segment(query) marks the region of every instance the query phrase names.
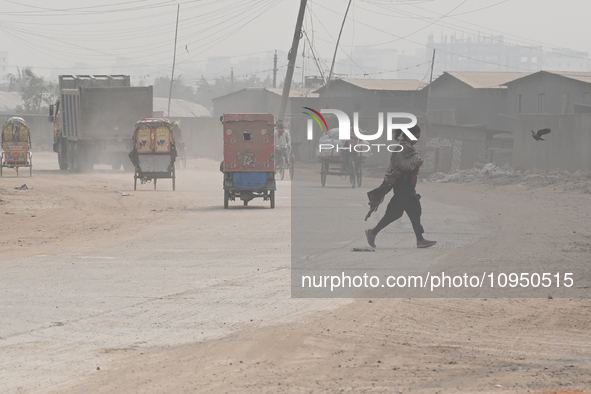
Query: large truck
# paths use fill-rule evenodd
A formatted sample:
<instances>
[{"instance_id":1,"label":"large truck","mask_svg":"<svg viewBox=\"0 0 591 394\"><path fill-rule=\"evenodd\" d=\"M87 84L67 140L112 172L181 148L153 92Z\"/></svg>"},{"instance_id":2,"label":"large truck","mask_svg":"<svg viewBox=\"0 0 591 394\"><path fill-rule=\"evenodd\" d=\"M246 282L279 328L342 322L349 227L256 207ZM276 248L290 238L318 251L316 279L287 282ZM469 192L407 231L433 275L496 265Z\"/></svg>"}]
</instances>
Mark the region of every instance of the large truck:
<instances>
[{"instance_id":1,"label":"large truck","mask_svg":"<svg viewBox=\"0 0 591 394\"><path fill-rule=\"evenodd\" d=\"M140 120L153 117L153 95L152 86L142 87L131 87L129 75L60 75L59 80L60 95L58 101L49 107L49 120L54 123L54 140L53 149L58 155L59 169L75 172L86 172L91 170L95 164L109 164L115 169L133 170L133 165L127 156L133 147L132 137L135 123Z\"/></svg>"}]
</instances>

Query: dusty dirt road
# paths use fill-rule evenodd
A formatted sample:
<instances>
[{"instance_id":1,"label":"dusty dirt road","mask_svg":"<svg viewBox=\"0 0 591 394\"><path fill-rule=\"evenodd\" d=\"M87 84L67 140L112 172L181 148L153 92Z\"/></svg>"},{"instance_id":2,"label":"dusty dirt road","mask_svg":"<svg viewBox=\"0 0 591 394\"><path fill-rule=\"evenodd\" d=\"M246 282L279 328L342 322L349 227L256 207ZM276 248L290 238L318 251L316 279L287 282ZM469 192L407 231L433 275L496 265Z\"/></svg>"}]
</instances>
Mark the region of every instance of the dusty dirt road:
<instances>
[{"instance_id":1,"label":"dusty dirt road","mask_svg":"<svg viewBox=\"0 0 591 394\"><path fill-rule=\"evenodd\" d=\"M165 179L154 192L149 184L133 191L132 175L103 168L83 175L58 172L53 154L38 152L33 178L9 176L0 179L0 265L1 307L0 338L0 392L54 393L313 392L462 393L586 392L591 386L591 339L588 332L591 304L588 299L384 299L332 300L290 299L290 182L279 182L277 208L270 210L266 201L254 200L248 208L234 202L229 210L222 209L221 175L216 162L204 159L190 160L187 169L178 173L176 192ZM563 258L585 263L591 261L591 195L557 185L536 186L475 182L468 184L420 183L425 219L441 246L438 257L444 267L462 259L479 262L512 259L527 268ZM461 223L470 223L479 236L460 239L449 230L458 224L438 213L448 207ZM406 238L394 241L403 253L416 253ZM364 245L361 222L359 236L351 241ZM25 182L30 190L14 190ZM395 253L387 248L380 253Z\"/></svg>"}]
</instances>

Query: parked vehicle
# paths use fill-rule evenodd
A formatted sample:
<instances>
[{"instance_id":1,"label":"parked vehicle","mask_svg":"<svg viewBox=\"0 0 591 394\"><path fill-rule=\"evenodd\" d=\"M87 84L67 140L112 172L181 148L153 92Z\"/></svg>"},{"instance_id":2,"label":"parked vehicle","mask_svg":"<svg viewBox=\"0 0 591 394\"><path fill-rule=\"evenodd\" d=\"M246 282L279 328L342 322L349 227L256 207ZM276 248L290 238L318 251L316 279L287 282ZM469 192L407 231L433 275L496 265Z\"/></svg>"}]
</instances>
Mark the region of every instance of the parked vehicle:
<instances>
[{"instance_id":1,"label":"parked vehicle","mask_svg":"<svg viewBox=\"0 0 591 394\"><path fill-rule=\"evenodd\" d=\"M149 118L153 116L153 100L152 87L131 87L129 75L60 75L59 79L60 99L49 108L49 120L54 123L54 139L53 150L58 153L59 169L75 172L83 172L91 170L95 164L107 164L118 170L123 165L126 170L134 170L126 156L133 146L129 133L139 119Z\"/></svg>"},{"instance_id":2,"label":"parked vehicle","mask_svg":"<svg viewBox=\"0 0 591 394\"><path fill-rule=\"evenodd\" d=\"M17 177L19 173L19 167L28 167L30 171L30 176L32 176L32 161L30 128L25 120L19 117L12 117L6 121L2 127L1 142L0 165L0 178L3 174L3 168L15 168Z\"/></svg>"},{"instance_id":3,"label":"parked vehicle","mask_svg":"<svg viewBox=\"0 0 591 394\"><path fill-rule=\"evenodd\" d=\"M243 205L247 206L252 199L259 197L266 201L270 201L270 207L275 208L275 192L276 188L275 177L274 142L274 117L269 114L227 114L222 116L224 148L224 159L220 168L224 175L223 183L224 195L224 208L228 209L230 200L234 201L238 198L243 201Z\"/></svg>"},{"instance_id":4,"label":"parked vehicle","mask_svg":"<svg viewBox=\"0 0 591 394\"><path fill-rule=\"evenodd\" d=\"M153 182L155 191L157 186L157 180L163 178L172 179L172 190L175 191L175 160L177 155L172 128L172 124L168 119L160 118L146 118L136 123L133 137L134 147L129 156L135 168L134 181L134 190L137 189L138 178L142 184L149 182Z\"/></svg>"}]
</instances>

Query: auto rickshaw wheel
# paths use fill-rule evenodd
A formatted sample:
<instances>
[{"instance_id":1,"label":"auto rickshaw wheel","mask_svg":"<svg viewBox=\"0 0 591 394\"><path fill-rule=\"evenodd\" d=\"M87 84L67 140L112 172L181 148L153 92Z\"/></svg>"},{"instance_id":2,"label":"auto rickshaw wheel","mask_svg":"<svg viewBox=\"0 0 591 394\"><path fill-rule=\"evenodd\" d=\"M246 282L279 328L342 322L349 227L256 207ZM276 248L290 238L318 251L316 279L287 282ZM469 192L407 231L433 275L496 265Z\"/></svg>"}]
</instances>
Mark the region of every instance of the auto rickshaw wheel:
<instances>
[{"instance_id":1,"label":"auto rickshaw wheel","mask_svg":"<svg viewBox=\"0 0 591 394\"><path fill-rule=\"evenodd\" d=\"M224 209L228 209L229 204L229 200L230 194L228 190L224 190Z\"/></svg>"}]
</instances>

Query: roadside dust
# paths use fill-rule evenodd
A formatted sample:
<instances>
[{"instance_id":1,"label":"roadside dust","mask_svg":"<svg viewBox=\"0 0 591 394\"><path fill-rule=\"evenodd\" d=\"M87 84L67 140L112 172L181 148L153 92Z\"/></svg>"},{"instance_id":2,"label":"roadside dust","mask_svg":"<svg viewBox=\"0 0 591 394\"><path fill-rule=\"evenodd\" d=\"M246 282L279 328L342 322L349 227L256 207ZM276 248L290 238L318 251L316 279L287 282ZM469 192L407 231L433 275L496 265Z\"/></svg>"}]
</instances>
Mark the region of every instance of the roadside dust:
<instances>
[{"instance_id":1,"label":"roadside dust","mask_svg":"<svg viewBox=\"0 0 591 394\"><path fill-rule=\"evenodd\" d=\"M289 194L281 194L274 211L260 199L244 209L238 201L223 211L220 174L214 161L193 159L177 181L177 192L170 191L165 180L156 192L149 184L134 192L132 175L100 169L89 175L66 174L52 170L34 172L34 178L3 178L0 187L0 210L3 227L1 242L5 318L0 333L2 392L111 393L224 393L280 392L293 393L374 392L389 393L493 393L582 394L591 387L591 348L588 331L591 308L589 299L556 298L528 299L401 299L289 300ZM444 265L451 267L458 259L483 264L487 261L511 260L524 270L568 259L580 262L591 261L591 196L573 183L521 175L519 179L493 177L466 183L423 181L417 186L424 199L425 226L429 227L429 200L469 209L482 216L478 223L490 235L464 247L441 249ZM380 182L367 178L364 186L369 190ZM447 234L437 233L439 243L445 246ZM30 190L13 190L26 182ZM56 296L63 289L68 295Z\"/></svg>"}]
</instances>

